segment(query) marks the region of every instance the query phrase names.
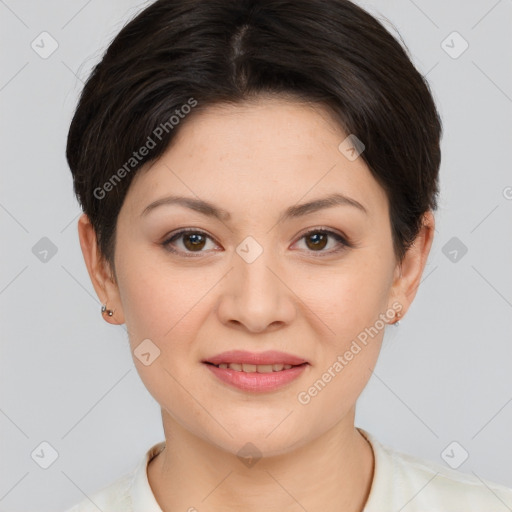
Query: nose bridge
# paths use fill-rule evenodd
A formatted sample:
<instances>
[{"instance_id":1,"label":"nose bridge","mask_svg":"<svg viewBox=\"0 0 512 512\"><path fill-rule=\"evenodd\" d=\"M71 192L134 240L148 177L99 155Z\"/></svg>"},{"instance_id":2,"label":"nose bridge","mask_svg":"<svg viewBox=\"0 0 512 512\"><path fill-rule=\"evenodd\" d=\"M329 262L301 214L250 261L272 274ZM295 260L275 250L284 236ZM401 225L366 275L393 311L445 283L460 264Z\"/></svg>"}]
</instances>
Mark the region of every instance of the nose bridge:
<instances>
[{"instance_id":1,"label":"nose bridge","mask_svg":"<svg viewBox=\"0 0 512 512\"><path fill-rule=\"evenodd\" d=\"M223 320L244 324L250 331L260 331L277 322L289 322L294 310L293 305L287 295L286 288L279 277L280 267L277 253L270 242L271 236L265 238L265 244L271 244L270 248L258 242L255 237L247 236L236 248L236 253L233 254L232 269L227 276L229 281L219 310L223 316Z\"/></svg>"},{"instance_id":2,"label":"nose bridge","mask_svg":"<svg viewBox=\"0 0 512 512\"><path fill-rule=\"evenodd\" d=\"M251 236L247 236L237 247L233 260L235 271L233 278L237 280L237 295L239 299L250 303L255 302L251 305L257 309L259 298L263 300L268 304L271 301L275 300L275 295L279 293L279 284L277 278L270 269L277 267L276 263L275 252L269 245L268 240L272 237L267 237L264 245Z\"/></svg>"}]
</instances>

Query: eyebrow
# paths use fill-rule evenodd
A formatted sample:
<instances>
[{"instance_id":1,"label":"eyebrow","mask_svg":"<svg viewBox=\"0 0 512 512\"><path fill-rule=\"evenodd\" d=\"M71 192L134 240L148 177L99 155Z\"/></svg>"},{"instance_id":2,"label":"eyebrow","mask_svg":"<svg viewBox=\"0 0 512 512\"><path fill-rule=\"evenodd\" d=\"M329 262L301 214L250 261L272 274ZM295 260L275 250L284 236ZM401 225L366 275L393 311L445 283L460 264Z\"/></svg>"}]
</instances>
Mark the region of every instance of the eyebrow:
<instances>
[{"instance_id":1,"label":"eyebrow","mask_svg":"<svg viewBox=\"0 0 512 512\"><path fill-rule=\"evenodd\" d=\"M320 210L337 206L351 206L368 215L367 209L359 202L349 197L339 193L335 193L328 196L305 203L287 208L280 216L278 222L282 222L290 219L304 216ZM182 196L169 196L157 200L148 205L142 212L140 216L145 216L151 211L160 206L165 205L179 205L193 210L207 216L227 221L231 220L231 214L226 210L218 207L206 201L194 198Z\"/></svg>"}]
</instances>

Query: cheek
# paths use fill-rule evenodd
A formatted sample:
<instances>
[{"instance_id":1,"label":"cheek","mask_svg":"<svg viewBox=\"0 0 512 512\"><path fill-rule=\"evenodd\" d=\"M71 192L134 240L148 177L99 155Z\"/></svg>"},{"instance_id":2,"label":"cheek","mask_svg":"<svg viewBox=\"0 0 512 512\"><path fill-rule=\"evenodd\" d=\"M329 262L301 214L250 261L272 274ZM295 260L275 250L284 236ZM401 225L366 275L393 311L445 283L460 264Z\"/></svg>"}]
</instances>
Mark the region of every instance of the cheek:
<instances>
[{"instance_id":1,"label":"cheek","mask_svg":"<svg viewBox=\"0 0 512 512\"><path fill-rule=\"evenodd\" d=\"M156 258L154 251L131 251L130 256L122 260L118 274L120 294L127 327L133 342L141 339L148 338L162 341L166 338L173 338L177 332L181 332L188 321L188 317L193 311L201 296L204 285L198 278L199 273L189 269L185 273L181 270L175 269Z\"/></svg>"},{"instance_id":2,"label":"cheek","mask_svg":"<svg viewBox=\"0 0 512 512\"><path fill-rule=\"evenodd\" d=\"M182 271L171 272L168 266L151 264L148 253L138 255L132 252L130 258L125 258L118 268L119 286L133 360L140 377L148 391L161 406L169 410L172 397L172 410L187 410L190 406L190 398L183 390L180 383L187 383L186 388L195 394L195 381L200 382L195 373L200 369L195 350L194 340L201 323L207 301L202 302L201 298L211 286L197 278L198 272L194 275L191 269L186 277Z\"/></svg>"},{"instance_id":3,"label":"cheek","mask_svg":"<svg viewBox=\"0 0 512 512\"><path fill-rule=\"evenodd\" d=\"M308 294L308 304L326 324L332 337L341 345L375 323L380 313L384 313L388 307L388 300L392 279L391 263L385 258L376 257L369 252L365 255L361 252L336 269L332 269L326 274L317 276L314 281L310 284Z\"/></svg>"},{"instance_id":4,"label":"cheek","mask_svg":"<svg viewBox=\"0 0 512 512\"><path fill-rule=\"evenodd\" d=\"M218 271L191 267L186 268L173 266L155 256L154 251L142 250L137 254L135 250L122 263L119 274L120 290L133 360L142 381L149 392L162 407L176 411L190 410L190 396L183 390L182 385L195 396L201 394L201 390L197 388L204 378L202 365L199 361L204 354L204 346L199 345L198 340L205 339L204 325L214 306L213 301L215 289L215 283L219 281ZM137 355L150 352L150 364L146 365L144 359ZM157 354L153 361L153 353Z\"/></svg>"},{"instance_id":5,"label":"cheek","mask_svg":"<svg viewBox=\"0 0 512 512\"><path fill-rule=\"evenodd\" d=\"M315 285L315 296L310 296L309 305L328 328L323 330L327 334L318 338L317 362L309 378L300 391L296 398L299 405L308 415L322 417L326 424L333 424L353 406L371 377L371 373L377 362L387 324L378 316L387 312L387 301L389 290L389 269L376 259L367 265L360 264L344 268Z\"/></svg>"}]
</instances>

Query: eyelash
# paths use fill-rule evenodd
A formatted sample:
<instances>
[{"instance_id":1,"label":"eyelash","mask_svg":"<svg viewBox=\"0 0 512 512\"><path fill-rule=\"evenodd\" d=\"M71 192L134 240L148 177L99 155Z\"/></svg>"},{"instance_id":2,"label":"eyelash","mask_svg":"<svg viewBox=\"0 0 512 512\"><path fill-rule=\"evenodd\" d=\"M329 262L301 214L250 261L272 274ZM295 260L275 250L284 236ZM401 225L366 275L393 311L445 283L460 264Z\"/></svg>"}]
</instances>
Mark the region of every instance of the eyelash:
<instances>
[{"instance_id":1,"label":"eyelash","mask_svg":"<svg viewBox=\"0 0 512 512\"><path fill-rule=\"evenodd\" d=\"M338 253L353 246L348 240L339 234L326 228L316 228L306 232L300 237L298 241L312 234L324 234L332 237L339 243L340 247L329 251L309 251L316 257L321 257ZM184 235L190 233L203 235L213 241L213 238L205 232L194 228L190 228L181 230L173 234L163 242L161 244L164 249L172 253L182 255L185 257L199 257L203 251L198 251L197 253L191 252L183 252L172 248L171 244L174 240L178 239ZM320 254L313 254L317 252Z\"/></svg>"}]
</instances>

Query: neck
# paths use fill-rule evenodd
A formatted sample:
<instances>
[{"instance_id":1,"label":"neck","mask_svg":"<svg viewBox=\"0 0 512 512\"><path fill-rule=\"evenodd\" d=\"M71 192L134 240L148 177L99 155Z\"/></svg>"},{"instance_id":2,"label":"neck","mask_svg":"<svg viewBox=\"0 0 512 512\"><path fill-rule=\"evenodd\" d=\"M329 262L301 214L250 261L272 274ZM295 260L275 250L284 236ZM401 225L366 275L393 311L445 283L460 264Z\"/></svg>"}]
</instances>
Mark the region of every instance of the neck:
<instances>
[{"instance_id":1,"label":"neck","mask_svg":"<svg viewBox=\"0 0 512 512\"><path fill-rule=\"evenodd\" d=\"M157 501L164 512L177 510L211 512L221 510L226 512L243 510L249 512L300 511L317 512L362 512L368 497L373 479L374 461L373 451L366 440L354 427L354 411L315 440L292 451L279 455L263 457L252 464L244 464L237 455L226 451L196 436L176 422L169 414L162 412L166 444L165 449L148 464L148 479Z\"/></svg>"}]
</instances>

